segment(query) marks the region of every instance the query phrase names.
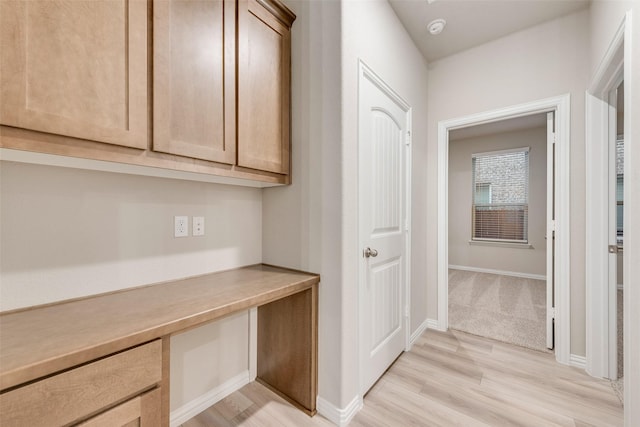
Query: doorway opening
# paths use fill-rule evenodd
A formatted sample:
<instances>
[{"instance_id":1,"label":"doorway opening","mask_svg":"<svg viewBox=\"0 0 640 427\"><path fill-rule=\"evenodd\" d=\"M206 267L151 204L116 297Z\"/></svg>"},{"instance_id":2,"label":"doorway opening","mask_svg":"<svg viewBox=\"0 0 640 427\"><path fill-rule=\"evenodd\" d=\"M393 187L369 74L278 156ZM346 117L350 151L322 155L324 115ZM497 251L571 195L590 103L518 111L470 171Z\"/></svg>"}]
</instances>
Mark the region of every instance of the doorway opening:
<instances>
[{"instance_id":1,"label":"doorway opening","mask_svg":"<svg viewBox=\"0 0 640 427\"><path fill-rule=\"evenodd\" d=\"M623 331L624 280L623 272L624 227L624 109L624 80L609 94L611 105L616 105L611 120L616 124L611 128L616 132L609 137L609 198L609 238L611 243L609 247L609 283L608 287L610 296L609 313L609 377L612 381L612 386L619 398L623 403L624 350Z\"/></svg>"},{"instance_id":2,"label":"doorway opening","mask_svg":"<svg viewBox=\"0 0 640 427\"><path fill-rule=\"evenodd\" d=\"M547 282L547 271L553 268L553 257L547 257L547 245L552 253L553 236L547 237L547 220L553 221L553 185L547 185L548 177L553 181L553 149L554 127L553 112L535 114L452 130L449 134L449 264L448 303L450 328L540 351L547 351L553 347L553 275ZM552 205L547 209L548 199ZM547 304L547 295L552 299Z\"/></svg>"},{"instance_id":3,"label":"doorway opening","mask_svg":"<svg viewBox=\"0 0 640 427\"><path fill-rule=\"evenodd\" d=\"M553 220L546 220L546 232L553 243L551 268L546 267L545 278L553 284L547 299L553 304L553 309L547 310L551 317L551 334L546 334L553 339L550 346L554 348L557 362L570 364L570 319L569 315L570 299L569 287L570 281L569 233L570 229L569 204L569 181L570 95L560 96L440 122L438 129L438 293L438 329L446 331L449 327L448 291L449 283L449 164L450 136L454 131L480 125L541 114L553 113L555 140L552 168L546 167L551 178L546 181L551 187L551 202L546 204L553 207Z\"/></svg>"}]
</instances>

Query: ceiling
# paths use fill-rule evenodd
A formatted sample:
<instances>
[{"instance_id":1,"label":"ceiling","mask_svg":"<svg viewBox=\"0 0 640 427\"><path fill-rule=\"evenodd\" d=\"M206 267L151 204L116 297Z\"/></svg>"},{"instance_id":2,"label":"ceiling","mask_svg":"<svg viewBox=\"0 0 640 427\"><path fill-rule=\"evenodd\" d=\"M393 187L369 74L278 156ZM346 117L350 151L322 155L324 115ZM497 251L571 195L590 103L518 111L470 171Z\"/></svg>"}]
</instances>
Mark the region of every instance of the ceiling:
<instances>
[{"instance_id":1,"label":"ceiling","mask_svg":"<svg viewBox=\"0 0 640 427\"><path fill-rule=\"evenodd\" d=\"M589 0L388 0L413 40L428 62L434 61L536 25L589 7ZM444 31L436 36L430 35L427 29L428 22L441 17L447 21Z\"/></svg>"}]
</instances>

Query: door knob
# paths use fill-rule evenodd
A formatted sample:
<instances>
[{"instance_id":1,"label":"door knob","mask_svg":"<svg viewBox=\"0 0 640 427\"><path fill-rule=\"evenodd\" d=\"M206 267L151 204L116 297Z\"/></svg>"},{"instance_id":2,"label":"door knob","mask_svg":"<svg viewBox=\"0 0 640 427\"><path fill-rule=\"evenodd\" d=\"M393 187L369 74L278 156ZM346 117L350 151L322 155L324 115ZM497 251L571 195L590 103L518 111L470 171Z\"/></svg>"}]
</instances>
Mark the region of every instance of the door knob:
<instances>
[{"instance_id":1,"label":"door knob","mask_svg":"<svg viewBox=\"0 0 640 427\"><path fill-rule=\"evenodd\" d=\"M374 249L367 247L368 248L364 249L363 254L365 258L374 257L375 257L378 255L378 251Z\"/></svg>"}]
</instances>

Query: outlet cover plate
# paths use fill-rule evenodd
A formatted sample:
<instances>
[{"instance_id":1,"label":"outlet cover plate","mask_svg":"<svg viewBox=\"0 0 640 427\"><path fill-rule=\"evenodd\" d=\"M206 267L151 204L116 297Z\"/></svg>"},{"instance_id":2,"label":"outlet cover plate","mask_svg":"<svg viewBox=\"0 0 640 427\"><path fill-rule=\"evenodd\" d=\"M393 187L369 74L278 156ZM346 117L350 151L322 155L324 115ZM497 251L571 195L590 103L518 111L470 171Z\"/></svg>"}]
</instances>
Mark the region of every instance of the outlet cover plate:
<instances>
[{"instance_id":1,"label":"outlet cover plate","mask_svg":"<svg viewBox=\"0 0 640 427\"><path fill-rule=\"evenodd\" d=\"M188 216L174 216L174 237L188 237L189 233L188 228Z\"/></svg>"}]
</instances>

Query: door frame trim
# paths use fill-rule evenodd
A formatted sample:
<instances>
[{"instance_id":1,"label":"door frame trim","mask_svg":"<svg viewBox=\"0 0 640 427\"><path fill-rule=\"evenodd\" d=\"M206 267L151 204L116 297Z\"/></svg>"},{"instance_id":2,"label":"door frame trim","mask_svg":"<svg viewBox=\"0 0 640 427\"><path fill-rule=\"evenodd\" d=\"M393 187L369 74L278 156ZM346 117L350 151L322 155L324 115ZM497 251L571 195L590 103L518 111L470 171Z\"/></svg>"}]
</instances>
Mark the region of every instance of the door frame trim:
<instances>
[{"instance_id":1,"label":"door frame trim","mask_svg":"<svg viewBox=\"0 0 640 427\"><path fill-rule=\"evenodd\" d=\"M554 282L555 312L555 356L559 363L570 364L570 199L570 93L558 96L442 121L438 122L438 330L448 330L448 191L449 131L462 128L514 118L553 111L555 112L556 126L556 188L555 196L556 214L556 245Z\"/></svg>"},{"instance_id":2,"label":"door frame trim","mask_svg":"<svg viewBox=\"0 0 640 427\"><path fill-rule=\"evenodd\" d=\"M410 334L411 318L410 314L411 264L411 192L412 128L412 107L380 77L362 59L358 59L358 130L360 126L360 94L362 89L361 85L362 79L367 79L394 101L406 114L406 126L408 133L405 137L405 148L404 152L405 160L405 215L406 221L404 254L405 252L405 272L404 295L402 306L405 347L405 352L411 348ZM359 263L358 272L358 334L357 345L358 362L362 360L362 349L360 345L361 323L360 315L362 311L360 306L362 302L360 297L364 279L360 249L362 238L360 226L361 203L360 196L360 136L358 131L358 250L357 254ZM359 395L362 395L362 368L360 368L358 374L359 381L358 390Z\"/></svg>"},{"instance_id":3,"label":"door frame trim","mask_svg":"<svg viewBox=\"0 0 640 427\"><path fill-rule=\"evenodd\" d=\"M586 371L594 377L608 378L612 377L610 346L611 332L611 305L609 288L609 254L603 250L609 243L609 172L610 116L610 93L617 88L624 75L625 67L625 37L631 37L627 23L629 17L625 16L617 30L585 94L586 122L586 217L586 234L585 238L586 252L586 290ZM627 106L625 106L625 126L628 119Z\"/></svg>"}]
</instances>

